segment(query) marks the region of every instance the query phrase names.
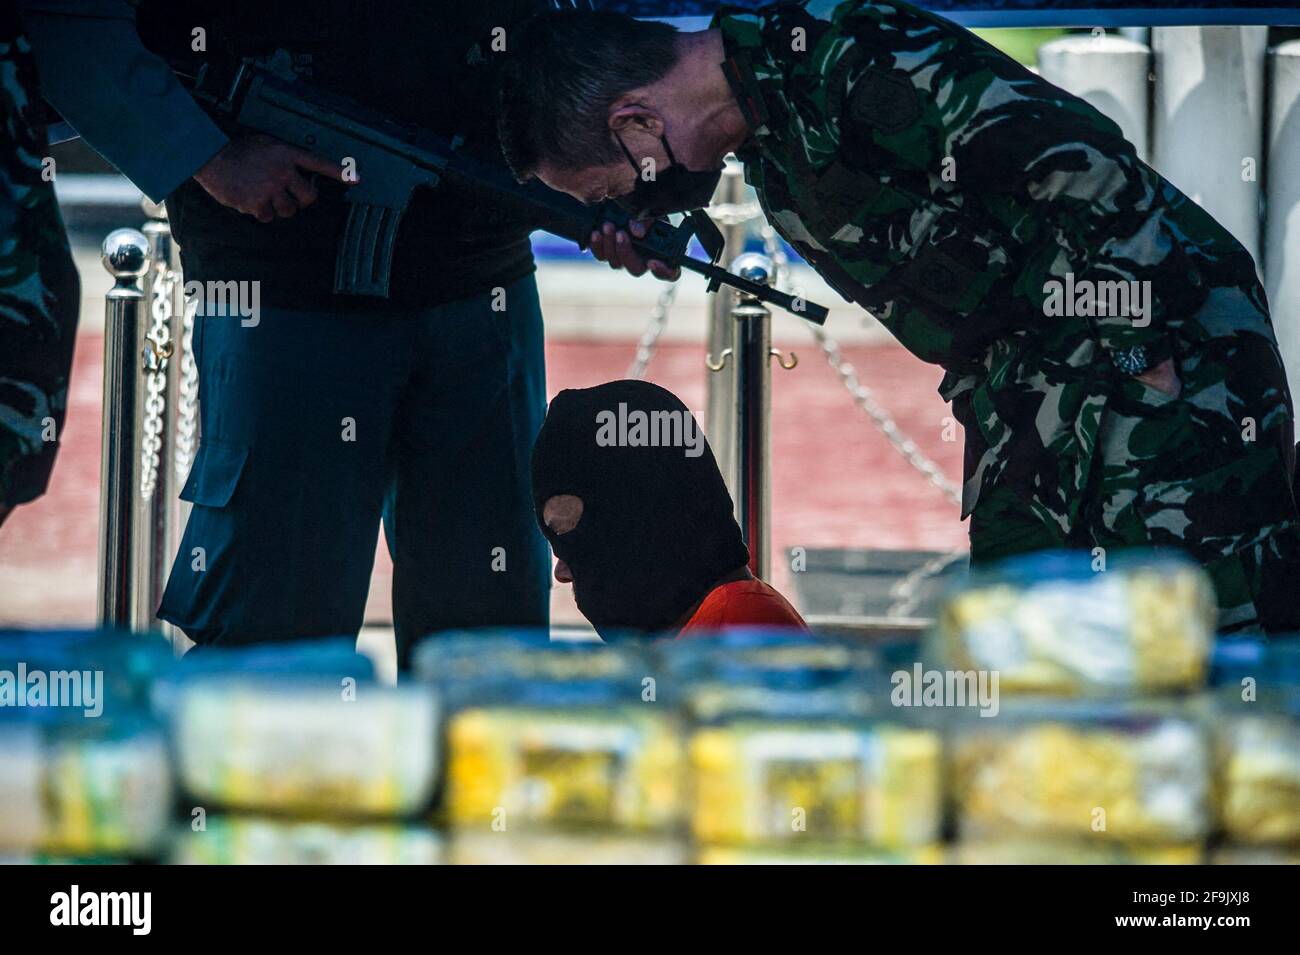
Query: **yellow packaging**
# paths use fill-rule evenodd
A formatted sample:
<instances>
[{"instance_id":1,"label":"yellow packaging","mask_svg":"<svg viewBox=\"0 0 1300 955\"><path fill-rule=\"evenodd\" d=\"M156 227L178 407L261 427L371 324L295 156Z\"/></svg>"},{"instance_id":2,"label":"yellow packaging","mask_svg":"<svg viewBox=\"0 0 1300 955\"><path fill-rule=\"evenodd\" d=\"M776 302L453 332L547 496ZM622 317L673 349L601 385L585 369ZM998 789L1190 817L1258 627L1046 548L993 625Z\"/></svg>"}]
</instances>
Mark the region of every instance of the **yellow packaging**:
<instances>
[{"instance_id":1,"label":"yellow packaging","mask_svg":"<svg viewBox=\"0 0 1300 955\"><path fill-rule=\"evenodd\" d=\"M448 763L445 806L449 825L508 829L522 823L572 826L612 826L642 830L671 826L681 818L682 754L676 721L652 706L564 710L500 706L468 709L456 714L448 727Z\"/></svg>"},{"instance_id":2,"label":"yellow packaging","mask_svg":"<svg viewBox=\"0 0 1300 955\"><path fill-rule=\"evenodd\" d=\"M1101 840L1037 840L1012 838L958 843L952 850L952 861L957 865L1195 865L1204 863L1204 848L1199 844L1132 846Z\"/></svg>"},{"instance_id":3,"label":"yellow packaging","mask_svg":"<svg viewBox=\"0 0 1300 955\"><path fill-rule=\"evenodd\" d=\"M358 687L353 695L322 687L273 688L214 680L186 687L177 709L175 730L178 771L184 787L193 799L205 805L252 811L290 812L310 816L403 816L425 807L432 797L437 763L437 710L433 694L425 688Z\"/></svg>"},{"instance_id":4,"label":"yellow packaging","mask_svg":"<svg viewBox=\"0 0 1300 955\"><path fill-rule=\"evenodd\" d=\"M1212 851L1209 860L1210 864L1219 865L1300 865L1300 849L1295 848L1223 846Z\"/></svg>"},{"instance_id":5,"label":"yellow packaging","mask_svg":"<svg viewBox=\"0 0 1300 955\"><path fill-rule=\"evenodd\" d=\"M1211 800L1209 750L1201 728L1189 719L1133 716L1130 722L1080 720L1019 721L997 727L967 726L956 731L952 746L952 786L962 838L1044 836L1143 843L1185 843L1203 839L1208 832Z\"/></svg>"},{"instance_id":6,"label":"yellow packaging","mask_svg":"<svg viewBox=\"0 0 1300 955\"><path fill-rule=\"evenodd\" d=\"M1258 716L1235 716L1224 719L1221 730L1221 824L1229 841L1250 845L1270 844L1300 846L1300 725L1280 714L1262 714Z\"/></svg>"},{"instance_id":7,"label":"yellow packaging","mask_svg":"<svg viewBox=\"0 0 1300 955\"><path fill-rule=\"evenodd\" d=\"M930 657L945 669L997 671L1001 692L1071 695L1100 692L1159 692L1200 687L1204 682L1215 620L1213 594L1202 570L1179 561L1154 560L1147 564L1128 564L1116 569L1012 583L990 577L988 584L977 581L949 597L929 638Z\"/></svg>"},{"instance_id":8,"label":"yellow packaging","mask_svg":"<svg viewBox=\"0 0 1300 955\"><path fill-rule=\"evenodd\" d=\"M691 826L696 839L703 843L732 844L783 842L804 838L813 842L854 842L889 848L923 845L937 841L941 820L941 746L937 733L886 725L866 727L751 721L743 721L720 726L699 728L692 735L688 749L692 775Z\"/></svg>"},{"instance_id":9,"label":"yellow packaging","mask_svg":"<svg viewBox=\"0 0 1300 955\"><path fill-rule=\"evenodd\" d=\"M696 858L697 865L873 865L882 864L933 865L945 864L946 852L942 845L923 846L912 849L889 852L860 847L833 845L812 845L806 846L771 848L749 848L729 846L706 846L699 849Z\"/></svg>"},{"instance_id":10,"label":"yellow packaging","mask_svg":"<svg viewBox=\"0 0 1300 955\"><path fill-rule=\"evenodd\" d=\"M437 864L443 862L441 838L428 828L390 824L345 825L286 819L212 816L208 818L204 829L195 831L187 827L176 835L174 862L181 864L302 865L378 865Z\"/></svg>"},{"instance_id":11,"label":"yellow packaging","mask_svg":"<svg viewBox=\"0 0 1300 955\"><path fill-rule=\"evenodd\" d=\"M602 832L517 832L507 831L457 830L451 837L448 862L458 865L680 865L690 861L685 842L669 836Z\"/></svg>"},{"instance_id":12,"label":"yellow packaging","mask_svg":"<svg viewBox=\"0 0 1300 955\"><path fill-rule=\"evenodd\" d=\"M165 836L172 808L173 789L165 742L159 732L124 733L116 736L70 735L45 737L36 725L7 726L0 735L0 849L26 851L58 856L152 855Z\"/></svg>"}]
</instances>

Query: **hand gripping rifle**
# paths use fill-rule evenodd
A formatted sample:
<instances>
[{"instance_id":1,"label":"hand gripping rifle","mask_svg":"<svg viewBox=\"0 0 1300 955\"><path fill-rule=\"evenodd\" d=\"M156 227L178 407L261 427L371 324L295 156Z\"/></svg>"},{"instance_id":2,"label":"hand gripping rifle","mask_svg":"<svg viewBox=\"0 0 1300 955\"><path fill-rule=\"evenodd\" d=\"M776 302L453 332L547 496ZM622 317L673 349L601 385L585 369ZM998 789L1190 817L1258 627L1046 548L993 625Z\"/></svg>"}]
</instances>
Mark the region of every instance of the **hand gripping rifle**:
<instances>
[{"instance_id":1,"label":"hand gripping rifle","mask_svg":"<svg viewBox=\"0 0 1300 955\"><path fill-rule=\"evenodd\" d=\"M248 58L223 74L206 64L198 71L193 88L195 98L244 129L260 132L334 160L352 159L360 176L344 193L349 212L336 259L334 289L336 293L387 297L397 228L415 187L437 187L444 179L464 182L474 190L536 211L538 227L588 248L591 235L609 221L626 230L629 217L613 204L585 205L538 182L519 183L503 165L486 162L467 153L458 140L448 140L376 113L345 97L315 87L294 75L287 54L278 54L265 64ZM633 246L642 256L704 275L710 292L724 284L820 325L827 319L827 308L733 274L716 264L725 244L721 232L703 210L696 210L676 226L664 218L655 220L641 240L631 236ZM691 237L698 238L710 261L701 261L686 254Z\"/></svg>"}]
</instances>

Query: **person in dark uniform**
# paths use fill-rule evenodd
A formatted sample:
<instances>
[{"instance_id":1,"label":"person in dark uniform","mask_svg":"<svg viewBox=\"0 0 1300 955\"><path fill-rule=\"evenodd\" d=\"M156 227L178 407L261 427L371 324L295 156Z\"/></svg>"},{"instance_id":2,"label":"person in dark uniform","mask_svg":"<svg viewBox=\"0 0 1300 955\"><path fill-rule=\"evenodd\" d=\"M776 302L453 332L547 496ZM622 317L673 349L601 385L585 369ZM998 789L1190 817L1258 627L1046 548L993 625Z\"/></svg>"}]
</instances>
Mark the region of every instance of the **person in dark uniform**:
<instances>
[{"instance_id":1,"label":"person in dark uniform","mask_svg":"<svg viewBox=\"0 0 1300 955\"><path fill-rule=\"evenodd\" d=\"M0 449L0 525L16 507L42 496L49 482L63 426L79 306L79 281L45 162L48 150L46 127L36 108L40 102L36 64L16 8L6 5L0 8L0 121L4 134L0 142Z\"/></svg>"},{"instance_id":2,"label":"person in dark uniform","mask_svg":"<svg viewBox=\"0 0 1300 955\"><path fill-rule=\"evenodd\" d=\"M336 295L331 291L348 177L333 164L263 136L249 136L214 116L195 128L218 127L219 145L165 197L188 285L230 288L224 309L202 296L193 338L200 383L201 444L181 497L194 506L158 613L201 645L223 646L354 633L361 627L381 516L394 565L393 606L399 663L404 668L415 640L435 630L484 626L545 626L548 620L550 555L533 519L528 456L545 411L543 333L526 215L451 184L415 195L401 223L388 299ZM494 78L513 26L546 5L535 0L498 0L466 5L377 0L258 3L236 0L175 5L144 0L137 13L144 44L173 64L287 51L302 79L440 135L464 137L466 150L496 159ZM174 145L167 130L157 130L146 151L163 155Z\"/></svg>"}]
</instances>

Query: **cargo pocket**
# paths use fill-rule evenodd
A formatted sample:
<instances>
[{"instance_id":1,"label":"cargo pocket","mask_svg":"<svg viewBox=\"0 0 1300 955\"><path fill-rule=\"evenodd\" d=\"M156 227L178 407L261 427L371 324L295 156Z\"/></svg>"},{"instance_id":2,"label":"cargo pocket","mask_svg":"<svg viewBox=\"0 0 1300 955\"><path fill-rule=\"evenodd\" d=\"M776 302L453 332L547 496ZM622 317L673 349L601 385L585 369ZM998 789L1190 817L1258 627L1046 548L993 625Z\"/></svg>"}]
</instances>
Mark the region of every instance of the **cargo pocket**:
<instances>
[{"instance_id":1,"label":"cargo pocket","mask_svg":"<svg viewBox=\"0 0 1300 955\"><path fill-rule=\"evenodd\" d=\"M958 315L966 316L975 311L1005 272L1008 258L998 246L965 229L956 229L940 239L934 235L940 227L936 225L927 242L907 261L899 266L891 277L911 296Z\"/></svg>"},{"instance_id":2,"label":"cargo pocket","mask_svg":"<svg viewBox=\"0 0 1300 955\"><path fill-rule=\"evenodd\" d=\"M231 502L248 458L248 448L224 444L216 441L204 440L201 444L189 476L179 496L181 500L198 505L222 509Z\"/></svg>"}]
</instances>

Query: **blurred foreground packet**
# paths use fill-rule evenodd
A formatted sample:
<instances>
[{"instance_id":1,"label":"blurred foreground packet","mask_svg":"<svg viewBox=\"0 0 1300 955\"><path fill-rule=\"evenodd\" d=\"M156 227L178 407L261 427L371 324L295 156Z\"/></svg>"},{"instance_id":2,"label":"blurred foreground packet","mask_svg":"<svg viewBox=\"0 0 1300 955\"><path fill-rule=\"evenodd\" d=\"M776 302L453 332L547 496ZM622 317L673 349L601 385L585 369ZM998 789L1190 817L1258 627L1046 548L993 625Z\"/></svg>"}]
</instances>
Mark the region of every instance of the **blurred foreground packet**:
<instances>
[{"instance_id":1,"label":"blurred foreground packet","mask_svg":"<svg viewBox=\"0 0 1300 955\"><path fill-rule=\"evenodd\" d=\"M37 717L0 715L0 851L37 852L53 856L110 856L150 858L158 854L164 841L173 806L173 789L165 738L160 728L143 712L109 721L84 720L46 712Z\"/></svg>"},{"instance_id":2,"label":"blurred foreground packet","mask_svg":"<svg viewBox=\"0 0 1300 955\"><path fill-rule=\"evenodd\" d=\"M1211 829L1211 747L1201 720L1171 701L1017 701L1005 703L996 719L980 719L972 713L953 714L951 727L949 776L962 840L1055 838L1154 845L1200 842Z\"/></svg>"},{"instance_id":3,"label":"blurred foreground packet","mask_svg":"<svg viewBox=\"0 0 1300 955\"><path fill-rule=\"evenodd\" d=\"M683 782L680 731L674 714L661 704L629 702L586 684L554 686L546 693L526 692L515 702L466 707L450 717L447 733L448 758L444 807L448 825L474 829L519 831L550 827L600 827L646 830L666 829L680 821Z\"/></svg>"},{"instance_id":4,"label":"blurred foreground packet","mask_svg":"<svg viewBox=\"0 0 1300 955\"><path fill-rule=\"evenodd\" d=\"M693 690L690 710L696 722L689 738L691 830L700 843L724 845L845 845L897 849L924 846L939 841L942 816L941 793L942 748L939 732L880 704L888 696L883 674L839 687L801 688L790 674L769 674L764 684L728 687L707 683Z\"/></svg>"},{"instance_id":5,"label":"blurred foreground packet","mask_svg":"<svg viewBox=\"0 0 1300 955\"><path fill-rule=\"evenodd\" d=\"M198 648L189 652L173 667L150 684L150 702L155 710L164 714L172 713L183 692L196 683L233 678L250 685L275 686L285 681L298 686L313 685L330 689L343 687L349 679L354 685L374 682L374 666L368 658L356 652L354 638L331 639L227 648Z\"/></svg>"},{"instance_id":6,"label":"blurred foreground packet","mask_svg":"<svg viewBox=\"0 0 1300 955\"><path fill-rule=\"evenodd\" d=\"M417 679L436 685L450 710L491 699L508 700L519 685L581 682L598 684L614 695L621 693L628 701L639 701L646 678L653 675L653 652L643 643L552 642L547 630L478 630L436 633L423 640L413 655L413 671Z\"/></svg>"},{"instance_id":7,"label":"blurred foreground packet","mask_svg":"<svg viewBox=\"0 0 1300 955\"><path fill-rule=\"evenodd\" d=\"M1197 865L1205 862L1205 851L1201 844L1128 845L1097 839L1060 840L1013 838L960 842L952 849L951 862L963 865Z\"/></svg>"},{"instance_id":8,"label":"blurred foreground packet","mask_svg":"<svg viewBox=\"0 0 1300 955\"><path fill-rule=\"evenodd\" d=\"M441 812L447 823L454 828L537 832L557 828L660 830L676 825L681 816L682 756L679 724L674 709L664 700L652 653L643 644L621 643L615 645L549 642L545 632L489 631L478 633L446 633L428 638L415 653L415 673L435 686L447 705L447 767Z\"/></svg>"},{"instance_id":9,"label":"blurred foreground packet","mask_svg":"<svg viewBox=\"0 0 1300 955\"><path fill-rule=\"evenodd\" d=\"M0 851L19 851L50 859L66 857L110 857L153 858L159 851L173 807L173 788L164 733L146 709L149 681L174 665L170 649L162 639L109 631L8 631L0 631Z\"/></svg>"},{"instance_id":10,"label":"blurred foreground packet","mask_svg":"<svg viewBox=\"0 0 1300 955\"><path fill-rule=\"evenodd\" d=\"M1222 640L1216 648L1214 666L1216 720L1215 731L1220 769L1220 820L1225 837L1235 843L1260 846L1264 845L1289 846L1300 852L1300 637L1276 638L1268 643L1245 640Z\"/></svg>"},{"instance_id":11,"label":"blurred foreground packet","mask_svg":"<svg viewBox=\"0 0 1300 955\"><path fill-rule=\"evenodd\" d=\"M657 644L664 662L675 683L759 684L774 674L796 675L805 687L816 687L841 683L846 677L876 669L881 663L878 651L860 641L788 631L758 628L750 630L735 629L715 634L702 634L688 639Z\"/></svg>"},{"instance_id":12,"label":"blurred foreground packet","mask_svg":"<svg viewBox=\"0 0 1300 955\"><path fill-rule=\"evenodd\" d=\"M338 645L298 646L207 653L154 692L160 709L169 716L179 779L193 806L336 817L408 816L419 812L431 801L437 769L437 705L435 693L427 686L386 687L369 680L371 666L355 653Z\"/></svg>"},{"instance_id":13,"label":"blurred foreground packet","mask_svg":"<svg viewBox=\"0 0 1300 955\"><path fill-rule=\"evenodd\" d=\"M669 834L629 833L597 831L579 832L549 831L525 832L502 830L457 830L451 835L447 861L459 865L680 865L689 862L689 852L684 840Z\"/></svg>"},{"instance_id":14,"label":"blurred foreground packet","mask_svg":"<svg viewBox=\"0 0 1300 955\"><path fill-rule=\"evenodd\" d=\"M384 823L341 824L317 821L218 815L207 818L205 829L196 831L187 826L175 834L173 862L180 864L371 865L437 864L443 861L442 838L432 830L421 826Z\"/></svg>"},{"instance_id":15,"label":"blurred foreground packet","mask_svg":"<svg viewBox=\"0 0 1300 955\"><path fill-rule=\"evenodd\" d=\"M696 863L706 865L874 865L880 864L933 865L946 863L946 853L944 847L938 844L891 852L851 846L810 844L791 847L774 847L752 848L728 846L702 846L697 852Z\"/></svg>"},{"instance_id":16,"label":"blurred foreground packet","mask_svg":"<svg viewBox=\"0 0 1300 955\"><path fill-rule=\"evenodd\" d=\"M0 630L0 714L40 708L78 710L86 717L111 720L118 715L133 716L148 704L152 683L178 666L169 645L159 636L107 630Z\"/></svg>"},{"instance_id":17,"label":"blurred foreground packet","mask_svg":"<svg viewBox=\"0 0 1300 955\"><path fill-rule=\"evenodd\" d=\"M1222 846L1211 851L1208 862L1214 865L1300 865L1300 847L1256 847Z\"/></svg>"},{"instance_id":18,"label":"blurred foreground packet","mask_svg":"<svg viewBox=\"0 0 1300 955\"><path fill-rule=\"evenodd\" d=\"M974 571L948 595L927 641L927 655L934 665L948 670L997 672L1002 692L1038 692L1068 695L1173 691L1202 686L1216 619L1213 592L1203 570L1182 558L1129 551L1106 558L1083 552L1040 552Z\"/></svg>"},{"instance_id":19,"label":"blurred foreground packet","mask_svg":"<svg viewBox=\"0 0 1300 955\"><path fill-rule=\"evenodd\" d=\"M941 739L936 729L889 704L889 684L875 649L851 641L786 633L737 631L668 646L662 651L668 678L681 698L691 726L688 742L691 829L696 841L714 846L764 846L786 851L805 845L861 852L866 847L896 849L937 843L941 821Z\"/></svg>"}]
</instances>

